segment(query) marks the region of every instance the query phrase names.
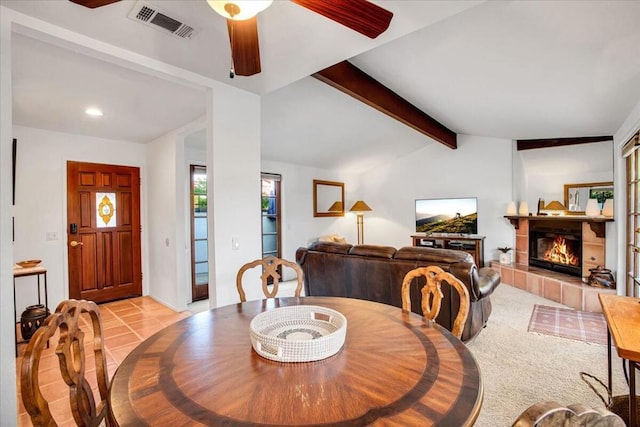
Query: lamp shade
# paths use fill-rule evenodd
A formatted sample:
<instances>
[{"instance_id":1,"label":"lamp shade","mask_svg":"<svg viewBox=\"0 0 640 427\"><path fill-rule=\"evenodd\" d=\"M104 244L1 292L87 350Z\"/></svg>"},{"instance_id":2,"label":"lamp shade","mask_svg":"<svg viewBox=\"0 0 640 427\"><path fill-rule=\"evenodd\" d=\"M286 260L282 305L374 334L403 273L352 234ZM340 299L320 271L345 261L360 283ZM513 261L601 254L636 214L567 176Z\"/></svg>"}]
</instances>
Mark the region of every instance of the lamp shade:
<instances>
[{"instance_id":1,"label":"lamp shade","mask_svg":"<svg viewBox=\"0 0 640 427\"><path fill-rule=\"evenodd\" d=\"M218 13L227 19L231 19L239 21L249 19L255 16L260 12L264 10L271 5L272 0L207 0L208 4Z\"/></svg>"},{"instance_id":2,"label":"lamp shade","mask_svg":"<svg viewBox=\"0 0 640 427\"><path fill-rule=\"evenodd\" d=\"M511 201L508 205L506 214L510 216L516 215L517 211L516 210L516 206L514 201Z\"/></svg>"},{"instance_id":3,"label":"lamp shade","mask_svg":"<svg viewBox=\"0 0 640 427\"><path fill-rule=\"evenodd\" d=\"M359 212L372 211L372 210L364 201L360 200L359 200L354 203L350 210L352 212Z\"/></svg>"},{"instance_id":4,"label":"lamp shade","mask_svg":"<svg viewBox=\"0 0 640 427\"><path fill-rule=\"evenodd\" d=\"M342 201L337 201L333 203L328 210L330 212L342 212L343 210L343 205Z\"/></svg>"},{"instance_id":5,"label":"lamp shade","mask_svg":"<svg viewBox=\"0 0 640 427\"><path fill-rule=\"evenodd\" d=\"M602 213L605 217L613 217L614 213L614 210L613 199L606 199L603 206Z\"/></svg>"},{"instance_id":6,"label":"lamp shade","mask_svg":"<svg viewBox=\"0 0 640 427\"><path fill-rule=\"evenodd\" d=\"M545 210L564 210L566 209L564 205L558 201L555 201L555 200L551 202L544 207Z\"/></svg>"},{"instance_id":7,"label":"lamp shade","mask_svg":"<svg viewBox=\"0 0 640 427\"><path fill-rule=\"evenodd\" d=\"M598 216L600 213L600 209L598 205L598 203L596 199L589 199L586 206L585 213L588 216Z\"/></svg>"},{"instance_id":8,"label":"lamp shade","mask_svg":"<svg viewBox=\"0 0 640 427\"><path fill-rule=\"evenodd\" d=\"M528 215L529 211L528 204L526 201L521 201L519 207L519 215L524 215L524 216Z\"/></svg>"}]
</instances>

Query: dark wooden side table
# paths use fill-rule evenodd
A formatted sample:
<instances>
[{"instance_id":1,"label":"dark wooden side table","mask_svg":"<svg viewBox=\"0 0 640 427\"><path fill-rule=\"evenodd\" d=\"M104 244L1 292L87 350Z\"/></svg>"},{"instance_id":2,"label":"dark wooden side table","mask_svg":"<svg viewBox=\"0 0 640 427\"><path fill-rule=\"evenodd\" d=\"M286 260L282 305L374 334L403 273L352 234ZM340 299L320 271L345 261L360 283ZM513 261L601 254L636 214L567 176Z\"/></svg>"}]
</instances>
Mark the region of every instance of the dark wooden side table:
<instances>
[{"instance_id":1,"label":"dark wooden side table","mask_svg":"<svg viewBox=\"0 0 640 427\"><path fill-rule=\"evenodd\" d=\"M612 384L612 374L611 361L612 357L611 342L612 338L619 357L628 361L629 367L629 426L637 426L635 378L635 371L640 361L640 299L638 298L599 293L598 297L608 326L608 386L611 391Z\"/></svg>"},{"instance_id":2,"label":"dark wooden side table","mask_svg":"<svg viewBox=\"0 0 640 427\"><path fill-rule=\"evenodd\" d=\"M14 322L17 317L16 288L16 278L19 278L32 276L36 276L37 286L38 304L42 304L41 294L42 295L41 275L43 278L43 286L45 307L48 311L48 301L47 278L47 269L41 266L26 268L13 268L13 285L14 307ZM23 343L28 341L18 341L17 329L14 325L15 347L16 358L18 354L18 344Z\"/></svg>"},{"instance_id":3,"label":"dark wooden side table","mask_svg":"<svg viewBox=\"0 0 640 427\"><path fill-rule=\"evenodd\" d=\"M460 250L470 253L474 258L476 265L480 268L484 267L484 242L485 236L468 234L448 233L433 233L429 234L422 233L411 235L412 245L417 247L421 246L435 248Z\"/></svg>"}]
</instances>

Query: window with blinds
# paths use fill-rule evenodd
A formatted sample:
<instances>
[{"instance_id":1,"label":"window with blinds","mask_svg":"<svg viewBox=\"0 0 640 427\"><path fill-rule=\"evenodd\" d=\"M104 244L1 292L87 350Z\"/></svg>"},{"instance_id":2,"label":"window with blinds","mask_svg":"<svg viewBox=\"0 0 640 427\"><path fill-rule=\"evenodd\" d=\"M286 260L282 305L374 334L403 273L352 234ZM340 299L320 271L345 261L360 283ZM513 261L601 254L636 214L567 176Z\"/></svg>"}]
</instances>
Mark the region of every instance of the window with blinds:
<instances>
[{"instance_id":1,"label":"window with blinds","mask_svg":"<svg viewBox=\"0 0 640 427\"><path fill-rule=\"evenodd\" d=\"M627 204L626 216L627 228L626 234L627 240L626 269L626 294L630 296L636 296L640 295L640 149L640 133L638 133L626 143L623 149L623 155L626 160Z\"/></svg>"}]
</instances>

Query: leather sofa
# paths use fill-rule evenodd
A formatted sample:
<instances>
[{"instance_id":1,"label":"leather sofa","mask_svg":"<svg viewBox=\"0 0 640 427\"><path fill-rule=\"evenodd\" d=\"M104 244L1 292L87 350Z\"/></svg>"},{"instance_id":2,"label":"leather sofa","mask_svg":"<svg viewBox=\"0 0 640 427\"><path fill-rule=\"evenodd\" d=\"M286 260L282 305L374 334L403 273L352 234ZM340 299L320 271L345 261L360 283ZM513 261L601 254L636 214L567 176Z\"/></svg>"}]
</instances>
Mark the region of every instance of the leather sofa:
<instances>
[{"instance_id":1,"label":"leather sofa","mask_svg":"<svg viewBox=\"0 0 640 427\"><path fill-rule=\"evenodd\" d=\"M407 272L415 268L431 265L436 265L451 273L466 285L470 296L470 312L462 334L462 341L468 341L477 335L485 325L491 312L491 303L489 297L500 282L500 274L489 268L478 269L471 255L462 251L421 247L405 247L398 249L389 246L369 245L353 245L346 243L324 242L314 242L308 248L302 247L296 251L296 262L302 267L304 274L305 296L334 296L364 299L402 307L401 288L403 279ZM444 297L441 311L436 321L450 331L459 306L459 295L455 292L450 292L449 286L443 286ZM422 283L411 283L411 297L412 311L421 315L421 292Z\"/></svg>"}]
</instances>

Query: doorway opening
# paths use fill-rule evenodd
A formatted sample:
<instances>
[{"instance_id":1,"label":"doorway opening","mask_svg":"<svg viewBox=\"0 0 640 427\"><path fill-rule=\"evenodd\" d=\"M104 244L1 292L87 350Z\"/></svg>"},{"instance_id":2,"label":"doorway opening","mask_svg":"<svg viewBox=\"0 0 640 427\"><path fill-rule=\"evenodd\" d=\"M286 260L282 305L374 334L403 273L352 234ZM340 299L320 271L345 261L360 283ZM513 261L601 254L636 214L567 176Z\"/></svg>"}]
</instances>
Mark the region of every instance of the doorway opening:
<instances>
[{"instance_id":1,"label":"doorway opening","mask_svg":"<svg viewBox=\"0 0 640 427\"><path fill-rule=\"evenodd\" d=\"M208 298L209 271L208 258L208 246L207 213L208 208L207 191L207 173L206 166L194 165L190 165L190 172L191 226L191 262L192 284L192 302Z\"/></svg>"},{"instance_id":2,"label":"doorway opening","mask_svg":"<svg viewBox=\"0 0 640 427\"><path fill-rule=\"evenodd\" d=\"M281 191L281 175L277 174L261 173L261 209L262 257L274 256L280 258L281 256L281 199L280 195ZM282 275L281 271L277 272Z\"/></svg>"}]
</instances>

